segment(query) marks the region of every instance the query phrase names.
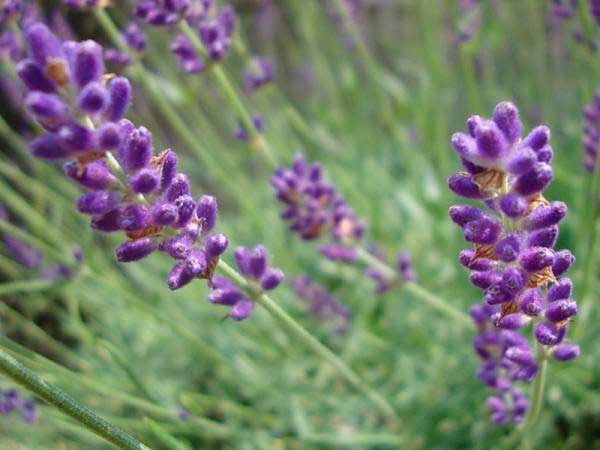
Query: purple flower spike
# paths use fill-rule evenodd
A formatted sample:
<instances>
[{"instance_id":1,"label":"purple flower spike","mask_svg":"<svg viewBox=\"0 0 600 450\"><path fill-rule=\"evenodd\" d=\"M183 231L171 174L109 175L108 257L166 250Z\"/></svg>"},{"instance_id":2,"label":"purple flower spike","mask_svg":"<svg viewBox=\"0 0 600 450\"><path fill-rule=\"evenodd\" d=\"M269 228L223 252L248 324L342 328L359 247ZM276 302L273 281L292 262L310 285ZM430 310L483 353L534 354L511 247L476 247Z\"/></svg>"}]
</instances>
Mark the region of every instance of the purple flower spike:
<instances>
[{"instance_id":1,"label":"purple flower spike","mask_svg":"<svg viewBox=\"0 0 600 450\"><path fill-rule=\"evenodd\" d=\"M125 242L118 247L116 251L116 257L119 262L132 262L137 261L149 255L157 248L155 243L149 238L143 238Z\"/></svg>"},{"instance_id":2,"label":"purple flower spike","mask_svg":"<svg viewBox=\"0 0 600 450\"><path fill-rule=\"evenodd\" d=\"M128 80L123 77L115 77L109 84L108 89L110 101L106 113L107 118L112 121L117 121L122 119L131 101L132 93L132 89Z\"/></svg>"},{"instance_id":3,"label":"purple flower spike","mask_svg":"<svg viewBox=\"0 0 600 450\"><path fill-rule=\"evenodd\" d=\"M204 246L205 252L209 260L216 258L226 251L228 244L228 239L224 234L220 233L219 234L211 235L206 238L204 242Z\"/></svg>"},{"instance_id":4,"label":"purple flower spike","mask_svg":"<svg viewBox=\"0 0 600 450\"><path fill-rule=\"evenodd\" d=\"M134 172L143 168L149 163L152 156L153 145L151 133L144 127L140 127L129 134L123 146L121 159L123 165L128 172ZM175 199L168 199L171 201Z\"/></svg>"},{"instance_id":5,"label":"purple flower spike","mask_svg":"<svg viewBox=\"0 0 600 450\"><path fill-rule=\"evenodd\" d=\"M33 60L42 67L46 68L49 62L50 63L63 57L60 42L57 38L45 25L39 22L36 22L27 28L24 35L30 54Z\"/></svg>"},{"instance_id":6,"label":"purple flower spike","mask_svg":"<svg viewBox=\"0 0 600 450\"><path fill-rule=\"evenodd\" d=\"M496 107L492 122L475 115L467 121L468 133L455 133L451 142L469 173L460 172L451 176L450 189L462 196L481 200L492 211L488 214L471 206L455 205L450 208L450 218L463 229L465 240L476 245L460 251L459 262L471 270L470 281L484 291L483 304L472 306L471 315L479 332L474 341L474 348L481 361L478 377L497 394L488 399L492 422L519 424L524 420L529 402L515 384L519 382L530 383L537 375L538 365L530 344L521 329L534 322L533 335L540 344L551 347L549 351L557 360L567 360L578 356L579 347L561 343L565 336L569 321L577 312L577 304L572 298L572 281L567 278L558 278L568 270L575 257L567 250L553 251L559 232L559 223L567 215L567 206L561 201L548 202L542 195L552 180L553 149L550 145L550 130L544 126L537 127L525 138L521 139L522 127L517 108L510 102L502 102ZM589 120L600 121L600 114L588 107L586 111ZM600 132L598 132L594 145L600 144ZM595 130L589 130L588 139L593 137Z\"/></svg>"}]
</instances>

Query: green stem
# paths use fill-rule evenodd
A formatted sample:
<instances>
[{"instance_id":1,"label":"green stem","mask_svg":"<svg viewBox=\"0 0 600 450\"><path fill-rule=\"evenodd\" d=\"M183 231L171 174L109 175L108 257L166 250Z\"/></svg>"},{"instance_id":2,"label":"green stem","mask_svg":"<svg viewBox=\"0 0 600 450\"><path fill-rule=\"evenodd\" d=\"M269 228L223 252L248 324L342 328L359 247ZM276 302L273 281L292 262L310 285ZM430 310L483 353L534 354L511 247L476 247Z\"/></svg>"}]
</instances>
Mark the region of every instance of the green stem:
<instances>
[{"instance_id":1,"label":"green stem","mask_svg":"<svg viewBox=\"0 0 600 450\"><path fill-rule=\"evenodd\" d=\"M451 304L430 292L421 286L413 282L405 282L402 287L420 299L432 308L456 320L463 326L469 329L473 329L473 323L467 314L451 306ZM378 259L362 248L358 247L356 249L359 260L381 272L386 279L395 280L398 276L396 271L386 263Z\"/></svg>"},{"instance_id":2,"label":"green stem","mask_svg":"<svg viewBox=\"0 0 600 450\"><path fill-rule=\"evenodd\" d=\"M311 350L326 361L352 386L367 397L391 422L397 422L396 413L384 397L369 387L348 365L325 346L295 320L273 300L267 294L263 294L256 297L256 302L264 308L268 313L279 321L290 334L296 336ZM221 260L218 265L219 269L232 279L233 281L243 289L247 289L248 285L243 276L242 276L225 262Z\"/></svg>"},{"instance_id":3,"label":"green stem","mask_svg":"<svg viewBox=\"0 0 600 450\"><path fill-rule=\"evenodd\" d=\"M119 448L127 450L151 450L149 448L124 431L103 419L86 407L82 405L62 391L46 382L36 374L21 364L0 348L0 370L17 382L66 414L93 432Z\"/></svg>"},{"instance_id":4,"label":"green stem","mask_svg":"<svg viewBox=\"0 0 600 450\"><path fill-rule=\"evenodd\" d=\"M523 430L532 426L533 426L539 417L542 409L544 397L548 362L546 355L544 355L539 363L539 368L533 387L533 391L531 403L531 408L527 417L523 425Z\"/></svg>"},{"instance_id":5,"label":"green stem","mask_svg":"<svg viewBox=\"0 0 600 450\"><path fill-rule=\"evenodd\" d=\"M211 67L210 72L221 87L226 99L235 110L251 138L251 144L253 148L263 155L272 168L276 168L279 164L268 143L255 127L253 121L252 116L243 103L224 70L220 65L216 64ZM179 30L188 38L198 53L205 57L207 56L207 52L195 31L189 25L185 20L181 20L178 25Z\"/></svg>"},{"instance_id":6,"label":"green stem","mask_svg":"<svg viewBox=\"0 0 600 450\"><path fill-rule=\"evenodd\" d=\"M28 293L44 291L51 289L61 284L61 283L54 280L35 279L33 280L25 280L13 281L0 284L0 296L5 295L19 293Z\"/></svg>"}]
</instances>

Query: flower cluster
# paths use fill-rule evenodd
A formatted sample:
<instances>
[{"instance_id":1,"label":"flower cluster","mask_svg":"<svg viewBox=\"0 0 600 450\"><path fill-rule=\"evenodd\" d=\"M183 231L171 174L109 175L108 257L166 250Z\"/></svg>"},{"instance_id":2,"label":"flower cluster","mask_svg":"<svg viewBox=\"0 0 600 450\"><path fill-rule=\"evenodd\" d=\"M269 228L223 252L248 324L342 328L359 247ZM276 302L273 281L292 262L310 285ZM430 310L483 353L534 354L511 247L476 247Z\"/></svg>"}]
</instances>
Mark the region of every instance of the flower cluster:
<instances>
[{"instance_id":1,"label":"flower cluster","mask_svg":"<svg viewBox=\"0 0 600 450\"><path fill-rule=\"evenodd\" d=\"M274 65L271 59L264 57L254 57L251 61L251 67L245 72L243 76L244 90L248 93L255 91L272 82L274 78Z\"/></svg>"},{"instance_id":2,"label":"flower cluster","mask_svg":"<svg viewBox=\"0 0 600 450\"><path fill-rule=\"evenodd\" d=\"M241 273L246 279L249 286L249 291L258 295L264 291L274 290L284 278L284 274L281 269L270 266L266 249L263 245L259 245L252 250L242 247L238 247L235 252L236 265ZM229 318L239 321L251 316L254 306L253 300L228 279L221 276L214 276L208 298L211 303L230 306Z\"/></svg>"},{"instance_id":3,"label":"flower cluster","mask_svg":"<svg viewBox=\"0 0 600 450\"><path fill-rule=\"evenodd\" d=\"M167 280L170 289L178 289L196 278L210 279L219 257L227 249L228 240L223 234L210 234L217 220L217 203L215 198L205 195L196 201L191 196L190 184L185 174L177 173L177 155L169 149L154 156L152 134L144 127L137 128L129 121L122 118L130 102L131 88L126 78L105 76L101 47L93 41L61 43L41 22L27 28L25 35L31 57L19 64L18 73L30 91L25 100L27 108L48 133L30 142L32 153L38 157L51 160L72 159L64 165L65 174L87 190L77 201L78 211L91 216L91 227L100 232L124 231L129 239L115 250L119 262L130 262L144 258L156 250L162 250L176 260Z\"/></svg>"},{"instance_id":4,"label":"flower cluster","mask_svg":"<svg viewBox=\"0 0 600 450\"><path fill-rule=\"evenodd\" d=\"M290 229L298 234L302 239L309 240L317 239L328 233L335 243L353 243L359 241L362 237L366 227L365 222L355 217L353 210L348 206L345 200L336 190L334 186L323 180L322 169L319 163L308 164L301 154L295 156L291 169L278 169L271 178L271 185L275 190L277 199L288 207L281 215L283 220L290 222ZM355 252L350 251L351 259L355 260Z\"/></svg>"},{"instance_id":5,"label":"flower cluster","mask_svg":"<svg viewBox=\"0 0 600 450\"><path fill-rule=\"evenodd\" d=\"M342 304L339 300L318 284L311 280L309 276L306 275L292 279L291 284L294 291L297 296L306 303L309 312L315 319L331 325L335 334L344 335L348 333L352 317L351 311Z\"/></svg>"},{"instance_id":6,"label":"flower cluster","mask_svg":"<svg viewBox=\"0 0 600 450\"><path fill-rule=\"evenodd\" d=\"M583 127L584 138L583 139L583 145L585 150L584 167L590 172L594 172L600 148L600 91L598 91L595 96L594 101L584 107L583 112L585 121Z\"/></svg>"},{"instance_id":7,"label":"flower cluster","mask_svg":"<svg viewBox=\"0 0 600 450\"><path fill-rule=\"evenodd\" d=\"M205 48L206 53L211 60L216 61L223 59L230 49L232 36L235 29L236 16L232 6L226 6L216 13L213 0L179 0L173 1L151 0L139 0L135 8L135 13L137 17L149 24L157 26L173 26L182 20L186 21L198 34ZM171 45L171 49L176 55L183 70L188 73L195 73L204 70L204 61L184 35L177 35Z\"/></svg>"},{"instance_id":8,"label":"flower cluster","mask_svg":"<svg viewBox=\"0 0 600 450\"><path fill-rule=\"evenodd\" d=\"M452 145L461 158L466 171L455 174L449 178L449 188L460 196L484 201L490 212L467 205L453 205L449 212L451 219L463 229L465 240L473 244L475 248L463 250L459 257L460 262L471 270L470 278L473 284L484 291L484 303L471 311L481 332L475 341L475 348L483 360L479 375L487 384L497 390L498 397L492 397L489 402L494 420L500 422L510 419L516 423L522 419L526 404L521 393L511 386L517 380L528 382L536 376L538 362L551 356L558 360L566 360L578 356L579 347L563 343L570 319L577 313L577 303L571 298L572 281L564 275L574 261L573 255L567 250L554 250L559 230L558 224L567 214L567 206L560 201L549 202L542 194L554 178L551 163L553 152L549 144L550 132L546 126L535 127L525 138L521 138L522 126L517 108L511 102L501 102L496 107L491 121L474 115L466 121L469 133L455 133L452 138ZM524 337L517 330L534 323L534 333L539 349L535 356ZM513 409L509 411L498 402L503 398Z\"/></svg>"},{"instance_id":9,"label":"flower cluster","mask_svg":"<svg viewBox=\"0 0 600 450\"><path fill-rule=\"evenodd\" d=\"M23 420L28 423L33 423L37 421L38 417L36 403L33 399L25 400L15 389L11 388L6 390L0 389L0 415L7 415L15 412L20 412Z\"/></svg>"},{"instance_id":10,"label":"flower cluster","mask_svg":"<svg viewBox=\"0 0 600 450\"><path fill-rule=\"evenodd\" d=\"M375 283L375 293L381 295L391 290L398 281L405 282L411 282L416 280L416 273L412 267L411 254L405 251L400 251L397 256L395 270L396 268L396 273L392 278L375 267L368 267L365 272L367 276L371 278ZM386 257L380 249L375 247L370 247L370 252L374 257L387 264Z\"/></svg>"}]
</instances>

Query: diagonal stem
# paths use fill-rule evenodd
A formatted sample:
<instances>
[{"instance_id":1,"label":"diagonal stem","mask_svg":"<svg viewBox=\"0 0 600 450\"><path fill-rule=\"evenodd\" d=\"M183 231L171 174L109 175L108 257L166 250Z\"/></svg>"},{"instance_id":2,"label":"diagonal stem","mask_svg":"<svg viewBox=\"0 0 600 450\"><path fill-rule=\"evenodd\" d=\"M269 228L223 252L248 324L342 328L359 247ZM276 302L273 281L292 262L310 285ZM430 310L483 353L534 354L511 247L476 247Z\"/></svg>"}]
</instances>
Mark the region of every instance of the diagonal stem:
<instances>
[{"instance_id":1,"label":"diagonal stem","mask_svg":"<svg viewBox=\"0 0 600 450\"><path fill-rule=\"evenodd\" d=\"M126 450L149 450L151 449L138 441L133 437L114 425L98 416L92 411L72 398L62 391L44 380L12 357L0 348L0 371L60 410L60 411L69 416L91 431L119 448Z\"/></svg>"},{"instance_id":2,"label":"diagonal stem","mask_svg":"<svg viewBox=\"0 0 600 450\"><path fill-rule=\"evenodd\" d=\"M390 422L397 422L396 414L394 410L384 397L368 386L365 381L344 362L303 327L284 310L268 295L262 294L256 298L256 302L264 308L267 312L281 323L288 332L301 340L307 347L334 367L341 376L352 386L367 397L385 416ZM239 273L225 262L221 260L218 265L219 269L232 279L240 288L247 289L247 282Z\"/></svg>"}]
</instances>

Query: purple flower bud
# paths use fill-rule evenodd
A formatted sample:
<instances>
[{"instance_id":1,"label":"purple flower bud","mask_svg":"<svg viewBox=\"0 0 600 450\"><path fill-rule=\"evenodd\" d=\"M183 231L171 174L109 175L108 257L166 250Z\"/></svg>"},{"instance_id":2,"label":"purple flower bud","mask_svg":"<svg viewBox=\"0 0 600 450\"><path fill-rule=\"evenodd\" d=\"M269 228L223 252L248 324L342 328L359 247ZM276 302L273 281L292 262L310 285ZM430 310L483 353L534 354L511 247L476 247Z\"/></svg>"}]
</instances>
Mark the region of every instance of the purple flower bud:
<instances>
[{"instance_id":1,"label":"purple flower bud","mask_svg":"<svg viewBox=\"0 0 600 450\"><path fill-rule=\"evenodd\" d=\"M164 156L161 173L161 177L160 190L163 191L169 188L173 181L176 175L177 167L177 155L172 150L167 150L168 153Z\"/></svg>"},{"instance_id":2,"label":"purple flower bud","mask_svg":"<svg viewBox=\"0 0 600 450\"><path fill-rule=\"evenodd\" d=\"M61 44L57 37L41 22L35 22L26 29L24 36L31 56L36 63L43 67L46 67L49 61L62 57Z\"/></svg>"},{"instance_id":3,"label":"purple flower bud","mask_svg":"<svg viewBox=\"0 0 600 450\"><path fill-rule=\"evenodd\" d=\"M124 115L130 103L132 95L132 90L129 81L124 77L118 77L113 78L108 87L110 101L106 113L106 117L110 120L115 122L121 119Z\"/></svg>"},{"instance_id":4,"label":"purple flower bud","mask_svg":"<svg viewBox=\"0 0 600 450\"><path fill-rule=\"evenodd\" d=\"M479 156L477 146L475 140L471 137L461 132L453 134L451 141L452 145L461 158L469 162Z\"/></svg>"},{"instance_id":5,"label":"purple flower bud","mask_svg":"<svg viewBox=\"0 0 600 450\"><path fill-rule=\"evenodd\" d=\"M152 135L145 127L140 127L134 130L127 138L122 149L121 156L123 165L128 172L134 172L143 168L149 163L152 156L153 149L152 142ZM169 198L168 201L173 201L174 199Z\"/></svg>"},{"instance_id":6,"label":"purple flower bud","mask_svg":"<svg viewBox=\"0 0 600 450\"><path fill-rule=\"evenodd\" d=\"M213 304L217 304L233 306L234 305L243 298L241 291L226 278L218 275L213 278L212 288L208 295L208 300Z\"/></svg>"},{"instance_id":7,"label":"purple flower bud","mask_svg":"<svg viewBox=\"0 0 600 450\"><path fill-rule=\"evenodd\" d=\"M547 145L543 147L537 152L537 159L539 162L543 162L549 164L552 162L554 154L552 147L548 145Z\"/></svg>"},{"instance_id":8,"label":"purple flower bud","mask_svg":"<svg viewBox=\"0 0 600 450\"><path fill-rule=\"evenodd\" d=\"M518 177L513 184L514 191L519 194L525 196L529 196L541 192L549 185L553 178L553 171L551 166L545 163L537 162L531 170Z\"/></svg>"},{"instance_id":9,"label":"purple flower bud","mask_svg":"<svg viewBox=\"0 0 600 450\"><path fill-rule=\"evenodd\" d=\"M83 152L93 150L96 146L94 131L74 121L71 121L59 128L57 135L63 145L67 148L74 152Z\"/></svg>"},{"instance_id":10,"label":"purple flower bud","mask_svg":"<svg viewBox=\"0 0 600 450\"><path fill-rule=\"evenodd\" d=\"M500 198L499 204L500 208L505 215L513 219L518 218L522 216L527 212L528 208L528 203L526 199L521 196L513 194L506 194Z\"/></svg>"},{"instance_id":11,"label":"purple flower bud","mask_svg":"<svg viewBox=\"0 0 600 450\"><path fill-rule=\"evenodd\" d=\"M569 250L561 250L556 253L554 262L552 268L553 274L557 277L561 276L562 274L566 272L575 261L575 258Z\"/></svg>"},{"instance_id":12,"label":"purple flower bud","mask_svg":"<svg viewBox=\"0 0 600 450\"><path fill-rule=\"evenodd\" d=\"M248 268L251 276L256 279L260 279L265 272L268 266L266 249L263 245L258 245L255 249L250 252L248 262Z\"/></svg>"},{"instance_id":13,"label":"purple flower bud","mask_svg":"<svg viewBox=\"0 0 600 450\"><path fill-rule=\"evenodd\" d=\"M284 277L283 271L277 268L270 267L266 271L260 280L261 286L263 290L271 290L275 288L280 284Z\"/></svg>"},{"instance_id":14,"label":"purple flower bud","mask_svg":"<svg viewBox=\"0 0 600 450\"><path fill-rule=\"evenodd\" d=\"M205 271L207 267L207 263L206 256L203 251L199 250L193 250L188 256L185 261L186 265L186 270L190 273L195 276L199 276Z\"/></svg>"},{"instance_id":15,"label":"purple flower bud","mask_svg":"<svg viewBox=\"0 0 600 450\"><path fill-rule=\"evenodd\" d=\"M199 200L196 207L196 214L198 218L202 220L202 231L206 233L210 232L216 224L218 213L218 207L216 198L212 196L207 195L203 195Z\"/></svg>"},{"instance_id":16,"label":"purple flower bud","mask_svg":"<svg viewBox=\"0 0 600 450\"><path fill-rule=\"evenodd\" d=\"M480 156L487 160L496 160L504 155L508 151L509 147L507 142L504 136L496 124L490 121L486 121L480 125L478 129L475 137Z\"/></svg>"},{"instance_id":17,"label":"purple flower bud","mask_svg":"<svg viewBox=\"0 0 600 450\"><path fill-rule=\"evenodd\" d=\"M498 319L497 325L499 328L504 329L513 330L521 328L527 324L530 320L530 318L520 313L512 313L514 314L509 314L503 317Z\"/></svg>"},{"instance_id":18,"label":"purple flower bud","mask_svg":"<svg viewBox=\"0 0 600 450\"><path fill-rule=\"evenodd\" d=\"M558 300L549 304L547 307L545 315L548 320L552 322L561 322L577 314L577 304L574 300L570 299L561 299L563 300Z\"/></svg>"},{"instance_id":19,"label":"purple flower bud","mask_svg":"<svg viewBox=\"0 0 600 450\"><path fill-rule=\"evenodd\" d=\"M512 346L506 350L504 356L510 360L520 365L530 365L535 363L535 359L531 349L517 346Z\"/></svg>"},{"instance_id":20,"label":"purple flower bud","mask_svg":"<svg viewBox=\"0 0 600 450\"><path fill-rule=\"evenodd\" d=\"M464 197L472 199L481 199L482 196L479 190L479 186L475 183L471 175L463 172L459 172L451 176L448 180L448 185L451 190L458 195Z\"/></svg>"},{"instance_id":21,"label":"purple flower bud","mask_svg":"<svg viewBox=\"0 0 600 450\"><path fill-rule=\"evenodd\" d=\"M166 199L171 202L173 202L179 197L183 195L189 195L191 191L189 182L187 176L184 174L178 173L172 180L166 192Z\"/></svg>"},{"instance_id":22,"label":"purple flower bud","mask_svg":"<svg viewBox=\"0 0 600 450\"><path fill-rule=\"evenodd\" d=\"M110 122L108 122L103 124L97 129L96 134L96 139L99 149L106 150L112 150L116 149L120 146L121 142L121 136L119 128L117 124Z\"/></svg>"},{"instance_id":23,"label":"purple flower bud","mask_svg":"<svg viewBox=\"0 0 600 450\"><path fill-rule=\"evenodd\" d=\"M501 224L487 216L485 216L477 220L469 222L464 228L464 236L467 241L478 244L492 244L496 242L502 230Z\"/></svg>"},{"instance_id":24,"label":"purple flower bud","mask_svg":"<svg viewBox=\"0 0 600 450\"><path fill-rule=\"evenodd\" d=\"M235 303L235 304L231 309L229 315L233 320L240 321L245 319L251 315L254 307L254 303L250 299L244 298Z\"/></svg>"},{"instance_id":25,"label":"purple flower bud","mask_svg":"<svg viewBox=\"0 0 600 450\"><path fill-rule=\"evenodd\" d=\"M500 281L501 276L498 272L494 271L480 271L476 272L472 272L470 275L470 281L477 287L481 289L487 289L494 284Z\"/></svg>"},{"instance_id":26,"label":"purple flower bud","mask_svg":"<svg viewBox=\"0 0 600 450\"><path fill-rule=\"evenodd\" d=\"M153 205L151 213L151 220L154 225L161 226L168 226L173 224L177 220L178 214L178 209L174 204L164 201L161 202L158 202Z\"/></svg>"},{"instance_id":27,"label":"purple flower bud","mask_svg":"<svg viewBox=\"0 0 600 450\"><path fill-rule=\"evenodd\" d=\"M87 84L93 81L99 81L104 71L103 53L102 48L99 44L91 40L87 40L79 43L70 57L72 58L70 62L72 75L77 85L82 88Z\"/></svg>"},{"instance_id":28,"label":"purple flower bud","mask_svg":"<svg viewBox=\"0 0 600 450\"><path fill-rule=\"evenodd\" d=\"M224 253L227 248L228 244L228 240L226 236L221 233L208 236L204 241L204 248L206 255L209 260L212 260L217 257Z\"/></svg>"},{"instance_id":29,"label":"purple flower bud","mask_svg":"<svg viewBox=\"0 0 600 450\"><path fill-rule=\"evenodd\" d=\"M105 87L99 82L90 82L82 89L78 97L77 101L79 109L82 111L89 114L97 114L103 112L107 107L109 103L109 94Z\"/></svg>"},{"instance_id":30,"label":"purple flower bud","mask_svg":"<svg viewBox=\"0 0 600 450\"><path fill-rule=\"evenodd\" d=\"M550 140L551 133L548 127L544 126L538 126L531 131L527 137L523 141L521 145L531 147L535 151L539 150L547 144Z\"/></svg>"},{"instance_id":31,"label":"purple flower bud","mask_svg":"<svg viewBox=\"0 0 600 450\"><path fill-rule=\"evenodd\" d=\"M237 247L234 253L235 261L236 259L236 264L241 273L246 277L250 277L251 275L249 264L250 257L250 253L248 249L244 247Z\"/></svg>"},{"instance_id":32,"label":"purple flower bud","mask_svg":"<svg viewBox=\"0 0 600 450\"><path fill-rule=\"evenodd\" d=\"M519 307L522 312L527 315L533 317L538 316L541 312L543 308L543 298L538 288L534 288L532 289L528 289L520 296L519 301Z\"/></svg>"},{"instance_id":33,"label":"purple flower bud","mask_svg":"<svg viewBox=\"0 0 600 450\"><path fill-rule=\"evenodd\" d=\"M531 233L527 240L526 247L544 247L553 248L555 244L558 237L559 229L557 225L537 230Z\"/></svg>"},{"instance_id":34,"label":"purple flower bud","mask_svg":"<svg viewBox=\"0 0 600 450\"><path fill-rule=\"evenodd\" d=\"M116 255L117 261L124 263L125 262L130 262L137 261L149 255L156 249L156 245L151 238L145 238L137 239L132 241L128 241L120 245L116 250Z\"/></svg>"},{"instance_id":35,"label":"purple flower bud","mask_svg":"<svg viewBox=\"0 0 600 450\"><path fill-rule=\"evenodd\" d=\"M534 328L534 334L538 342L543 345L550 346L556 345L560 343L564 337L566 331L566 327L557 328L553 324L545 322L541 322L536 324Z\"/></svg>"},{"instance_id":36,"label":"purple flower bud","mask_svg":"<svg viewBox=\"0 0 600 450\"><path fill-rule=\"evenodd\" d=\"M110 232L119 231L121 222L120 218L121 212L120 208L116 208L100 216L96 216L92 218L91 223L91 228L97 231L102 232Z\"/></svg>"},{"instance_id":37,"label":"purple flower bud","mask_svg":"<svg viewBox=\"0 0 600 450\"><path fill-rule=\"evenodd\" d=\"M516 294L522 290L525 286L527 282L527 278L526 274L522 271L514 267L509 267L505 269L502 275L502 278L500 282L500 289L511 299L515 298Z\"/></svg>"},{"instance_id":38,"label":"purple flower bud","mask_svg":"<svg viewBox=\"0 0 600 450\"><path fill-rule=\"evenodd\" d=\"M167 278L167 285L171 290L175 290L180 288L184 286L190 282L194 279L194 275L187 270L186 262L180 262L174 265Z\"/></svg>"},{"instance_id":39,"label":"purple flower bud","mask_svg":"<svg viewBox=\"0 0 600 450\"><path fill-rule=\"evenodd\" d=\"M319 251L322 255L328 259L333 261L346 262L352 262L356 261L357 257L356 251L354 248L338 244L330 243L332 244L324 244L319 247Z\"/></svg>"},{"instance_id":40,"label":"purple flower bud","mask_svg":"<svg viewBox=\"0 0 600 450\"><path fill-rule=\"evenodd\" d=\"M519 237L515 234L509 234L496 243L495 249L495 253L497 257L501 260L505 262L511 262L517 259L520 249L520 241Z\"/></svg>"},{"instance_id":41,"label":"purple flower bud","mask_svg":"<svg viewBox=\"0 0 600 450\"><path fill-rule=\"evenodd\" d=\"M553 201L550 205L537 207L527 218L525 226L530 230L534 230L542 228L546 228L557 224L567 215L567 207L565 203L558 201Z\"/></svg>"},{"instance_id":42,"label":"purple flower bud","mask_svg":"<svg viewBox=\"0 0 600 450\"><path fill-rule=\"evenodd\" d=\"M3 238L7 250L13 260L25 268L31 270L39 267L43 260L43 256L41 252L35 248L15 237L11 235L5 235Z\"/></svg>"},{"instance_id":43,"label":"purple flower bud","mask_svg":"<svg viewBox=\"0 0 600 450\"><path fill-rule=\"evenodd\" d=\"M509 157L506 163L506 167L509 172L515 175L520 175L530 171L538 160L538 155L529 147L521 147Z\"/></svg>"},{"instance_id":44,"label":"purple flower bud","mask_svg":"<svg viewBox=\"0 0 600 450\"><path fill-rule=\"evenodd\" d=\"M531 248L524 250L519 257L519 262L522 267L529 272L537 272L553 264L554 260L554 252L550 249L543 247L531 247Z\"/></svg>"},{"instance_id":45,"label":"purple flower bud","mask_svg":"<svg viewBox=\"0 0 600 450\"><path fill-rule=\"evenodd\" d=\"M72 154L70 150L60 142L55 135L47 134L48 135L43 135L31 141L29 145L33 156L38 158L52 161L53 160L61 160L70 157Z\"/></svg>"},{"instance_id":46,"label":"purple flower bud","mask_svg":"<svg viewBox=\"0 0 600 450\"><path fill-rule=\"evenodd\" d=\"M548 289L546 298L549 303L554 302L558 300L567 299L571 297L573 287L571 279L565 277L565 278L560 279L558 283L553 285L550 289Z\"/></svg>"},{"instance_id":47,"label":"purple flower bud","mask_svg":"<svg viewBox=\"0 0 600 450\"><path fill-rule=\"evenodd\" d=\"M68 117L68 108L57 95L34 91L34 92L29 93L25 99L25 104L27 108L44 126L51 127L55 127L63 122Z\"/></svg>"},{"instance_id":48,"label":"purple flower bud","mask_svg":"<svg viewBox=\"0 0 600 450\"><path fill-rule=\"evenodd\" d=\"M493 116L494 121L498 127L504 134L507 140L511 143L517 140L521 136L522 128L522 124L519 115L519 111L513 103L505 101L498 104L495 109Z\"/></svg>"},{"instance_id":49,"label":"purple flower bud","mask_svg":"<svg viewBox=\"0 0 600 450\"><path fill-rule=\"evenodd\" d=\"M77 202L77 208L81 213L93 215L102 215L113 209L117 204L118 200L116 194L110 191L101 190L99 191L92 191L82 195Z\"/></svg>"},{"instance_id":50,"label":"purple flower bud","mask_svg":"<svg viewBox=\"0 0 600 450\"><path fill-rule=\"evenodd\" d=\"M170 256L175 259L186 259L189 255L192 249L194 242L190 236L186 234L181 234L168 239L167 239L160 244L160 250L166 252Z\"/></svg>"},{"instance_id":51,"label":"purple flower bud","mask_svg":"<svg viewBox=\"0 0 600 450\"><path fill-rule=\"evenodd\" d=\"M487 288L484 295L484 300L486 304L492 306L510 301L515 297L510 294L506 292L502 289L502 285L501 281L496 282Z\"/></svg>"},{"instance_id":52,"label":"purple flower bud","mask_svg":"<svg viewBox=\"0 0 600 450\"><path fill-rule=\"evenodd\" d=\"M449 210L449 215L452 221L461 227L464 227L468 222L480 219L484 214L479 208L472 207L467 205L452 205Z\"/></svg>"},{"instance_id":53,"label":"purple flower bud","mask_svg":"<svg viewBox=\"0 0 600 450\"><path fill-rule=\"evenodd\" d=\"M86 188L93 190L104 190L109 188L114 183L116 179L109 169L103 161L95 161L87 164L82 168L75 162L68 163L64 165L64 171L67 176Z\"/></svg>"},{"instance_id":54,"label":"purple flower bud","mask_svg":"<svg viewBox=\"0 0 600 450\"><path fill-rule=\"evenodd\" d=\"M174 225L175 227L182 228L186 226L190 221L194 215L196 207L196 203L191 196L187 195L181 195L176 199L174 203L178 210L178 218Z\"/></svg>"},{"instance_id":55,"label":"purple flower bud","mask_svg":"<svg viewBox=\"0 0 600 450\"><path fill-rule=\"evenodd\" d=\"M570 344L560 344L552 349L551 353L554 359L558 361L566 361L571 360L577 358L580 354L580 349L578 345Z\"/></svg>"},{"instance_id":56,"label":"purple flower bud","mask_svg":"<svg viewBox=\"0 0 600 450\"><path fill-rule=\"evenodd\" d=\"M120 229L127 231L135 231L143 229L149 223L149 211L145 206L138 204L131 204L122 209L120 217Z\"/></svg>"},{"instance_id":57,"label":"purple flower bud","mask_svg":"<svg viewBox=\"0 0 600 450\"><path fill-rule=\"evenodd\" d=\"M42 68L31 60L27 59L22 61L17 65L16 70L19 77L28 89L32 91L40 91L46 93L54 93L56 90L56 86L45 74Z\"/></svg>"},{"instance_id":58,"label":"purple flower bud","mask_svg":"<svg viewBox=\"0 0 600 450\"><path fill-rule=\"evenodd\" d=\"M131 188L133 192L143 194L149 194L153 192L158 188L159 184L159 175L154 169L146 168L141 170L132 176L129 183Z\"/></svg>"},{"instance_id":59,"label":"purple flower bud","mask_svg":"<svg viewBox=\"0 0 600 450\"><path fill-rule=\"evenodd\" d=\"M479 304L471 306L469 312L475 323L475 324L480 326L483 325L489 321L490 315L494 313L494 309L485 304Z\"/></svg>"}]
</instances>

